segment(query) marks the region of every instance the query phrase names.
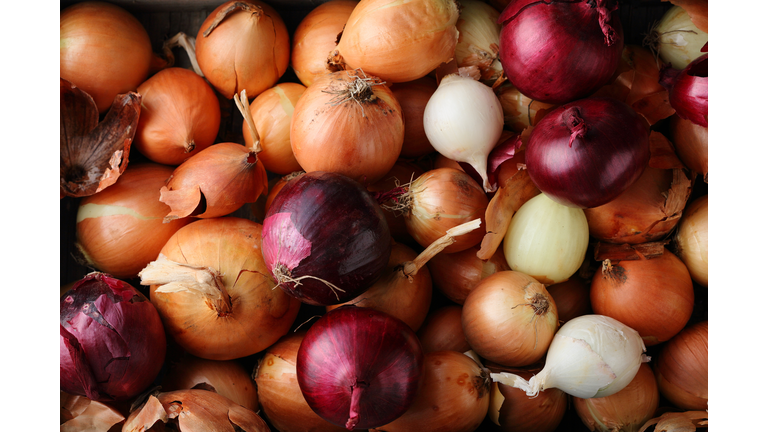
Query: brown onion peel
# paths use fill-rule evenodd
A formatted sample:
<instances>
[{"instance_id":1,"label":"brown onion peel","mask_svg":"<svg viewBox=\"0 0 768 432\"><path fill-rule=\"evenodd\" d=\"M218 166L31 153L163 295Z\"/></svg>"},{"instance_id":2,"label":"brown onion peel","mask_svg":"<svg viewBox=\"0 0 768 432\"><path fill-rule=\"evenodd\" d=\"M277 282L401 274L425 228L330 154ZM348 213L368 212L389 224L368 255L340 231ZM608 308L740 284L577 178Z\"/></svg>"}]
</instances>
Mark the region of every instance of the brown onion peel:
<instances>
[{"instance_id":1,"label":"brown onion peel","mask_svg":"<svg viewBox=\"0 0 768 432\"><path fill-rule=\"evenodd\" d=\"M611 261L622 261L648 259L659 257L665 252L665 248L670 240L662 240L664 241L649 242L637 244L627 244L629 243L620 244L597 242L594 247L594 259L602 263L603 271L609 271L612 267Z\"/></svg>"},{"instance_id":2,"label":"brown onion peel","mask_svg":"<svg viewBox=\"0 0 768 432\"><path fill-rule=\"evenodd\" d=\"M91 400L86 397L68 394L62 391L60 394L60 432L79 432L87 430L95 431L97 430L106 431L115 425L125 420L125 416L117 409L105 403Z\"/></svg>"},{"instance_id":3,"label":"brown onion peel","mask_svg":"<svg viewBox=\"0 0 768 432\"><path fill-rule=\"evenodd\" d=\"M450 350L461 352L465 352L471 349L464 336L461 324L461 306L457 305L447 305L435 310L429 314L417 333L422 345L422 350L426 353L437 351Z\"/></svg>"},{"instance_id":4,"label":"brown onion peel","mask_svg":"<svg viewBox=\"0 0 768 432\"><path fill-rule=\"evenodd\" d=\"M92 97L72 83L60 77L60 196L80 197L92 195L115 183L127 166L131 145L137 126L141 109L141 95L135 92L130 92L116 96L109 111L100 123L99 112Z\"/></svg>"},{"instance_id":5,"label":"brown onion peel","mask_svg":"<svg viewBox=\"0 0 768 432\"><path fill-rule=\"evenodd\" d=\"M641 432L655 431L678 432L693 432L698 429L708 429L708 411L686 411L684 412L667 412L658 417L649 420L638 430Z\"/></svg>"}]
</instances>

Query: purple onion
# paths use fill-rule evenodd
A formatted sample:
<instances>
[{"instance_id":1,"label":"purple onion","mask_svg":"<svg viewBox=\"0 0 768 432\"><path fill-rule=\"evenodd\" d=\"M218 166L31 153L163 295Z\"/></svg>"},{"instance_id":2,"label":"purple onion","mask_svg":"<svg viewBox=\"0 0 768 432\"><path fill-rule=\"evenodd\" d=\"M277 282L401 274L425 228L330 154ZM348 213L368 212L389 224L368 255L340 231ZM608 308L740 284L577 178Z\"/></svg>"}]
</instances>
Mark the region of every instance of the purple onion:
<instances>
[{"instance_id":1,"label":"purple onion","mask_svg":"<svg viewBox=\"0 0 768 432\"><path fill-rule=\"evenodd\" d=\"M163 365L166 349L166 338L161 320L154 306L143 294L127 283L103 273L93 272L74 284L72 288L63 295L60 302L60 370L61 390L71 394L85 396L92 400L103 401L115 401L126 400L139 394L153 382Z\"/></svg>"},{"instance_id":2,"label":"purple onion","mask_svg":"<svg viewBox=\"0 0 768 432\"><path fill-rule=\"evenodd\" d=\"M690 121L700 126L708 127L708 54L704 54L693 61L681 71L675 69L670 66L664 66L660 72L659 83L668 90L670 104L676 111L679 117Z\"/></svg>"},{"instance_id":3,"label":"purple onion","mask_svg":"<svg viewBox=\"0 0 768 432\"><path fill-rule=\"evenodd\" d=\"M375 428L389 423L406 412L416 397L424 367L424 357L418 337L404 322L385 313L368 308L345 305L328 312L311 326L300 345L297 355L297 378L301 391L312 410L327 421L350 430Z\"/></svg>"},{"instance_id":4,"label":"purple onion","mask_svg":"<svg viewBox=\"0 0 768 432\"><path fill-rule=\"evenodd\" d=\"M379 278L388 263L391 247L391 235L381 208L361 184L341 174L314 171L288 181L275 197L265 217L262 246L265 262L280 287L287 293L305 303L323 306L342 303L359 296Z\"/></svg>"}]
</instances>

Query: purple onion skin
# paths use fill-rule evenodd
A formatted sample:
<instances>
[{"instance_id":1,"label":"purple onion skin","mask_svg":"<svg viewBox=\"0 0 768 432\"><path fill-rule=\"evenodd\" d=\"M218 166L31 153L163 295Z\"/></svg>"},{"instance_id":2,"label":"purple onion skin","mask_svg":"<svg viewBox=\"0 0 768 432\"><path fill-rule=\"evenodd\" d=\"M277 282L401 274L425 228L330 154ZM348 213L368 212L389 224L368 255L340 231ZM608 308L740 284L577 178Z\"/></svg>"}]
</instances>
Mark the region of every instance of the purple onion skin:
<instances>
[{"instance_id":1,"label":"purple onion skin","mask_svg":"<svg viewBox=\"0 0 768 432\"><path fill-rule=\"evenodd\" d=\"M664 66L660 72L660 84L668 90L670 97L670 104L681 118L688 120L700 126L708 127L708 54L704 54L693 61L682 71L676 70L670 66Z\"/></svg>"},{"instance_id":2,"label":"purple onion skin","mask_svg":"<svg viewBox=\"0 0 768 432\"><path fill-rule=\"evenodd\" d=\"M575 1L571 0L512 0L500 15L498 22L503 24L500 35L500 59L503 69L511 83L525 95L535 100L555 104L562 104L590 95L609 81L618 66L624 44L623 30L618 13L618 2L614 0ZM607 18L601 26L601 12Z\"/></svg>"},{"instance_id":3,"label":"purple onion skin","mask_svg":"<svg viewBox=\"0 0 768 432\"><path fill-rule=\"evenodd\" d=\"M415 333L404 322L385 313L368 308L345 305L328 312L313 324L302 341L297 354L297 380L305 399L314 412L329 422L348 429L367 429L381 426L389 423L405 413L415 399L424 369L424 357L421 345ZM350 419L350 410L355 386L360 395L357 411L359 415L356 423Z\"/></svg>"},{"instance_id":4,"label":"purple onion skin","mask_svg":"<svg viewBox=\"0 0 768 432\"><path fill-rule=\"evenodd\" d=\"M94 272L77 282L60 300L60 370L61 390L71 394L85 396L92 400L103 401L120 401L130 399L143 391L154 381L164 362L166 350L166 338L161 320L154 306L143 294L127 283L103 273Z\"/></svg>"},{"instance_id":5,"label":"purple onion skin","mask_svg":"<svg viewBox=\"0 0 768 432\"><path fill-rule=\"evenodd\" d=\"M305 303L324 306L342 303L359 296L374 283L386 268L391 250L391 235L383 212L378 204L361 184L341 174L317 171L307 173L286 183L275 197L265 216L262 245L265 262L280 287L287 293ZM293 280L283 280L282 274Z\"/></svg>"},{"instance_id":6,"label":"purple onion skin","mask_svg":"<svg viewBox=\"0 0 768 432\"><path fill-rule=\"evenodd\" d=\"M531 179L540 190L556 202L570 207L591 208L606 204L620 195L641 176L650 159L649 128L647 122L628 105L613 98L595 98L582 99L559 107L547 114L532 130L526 152L526 167Z\"/></svg>"}]
</instances>

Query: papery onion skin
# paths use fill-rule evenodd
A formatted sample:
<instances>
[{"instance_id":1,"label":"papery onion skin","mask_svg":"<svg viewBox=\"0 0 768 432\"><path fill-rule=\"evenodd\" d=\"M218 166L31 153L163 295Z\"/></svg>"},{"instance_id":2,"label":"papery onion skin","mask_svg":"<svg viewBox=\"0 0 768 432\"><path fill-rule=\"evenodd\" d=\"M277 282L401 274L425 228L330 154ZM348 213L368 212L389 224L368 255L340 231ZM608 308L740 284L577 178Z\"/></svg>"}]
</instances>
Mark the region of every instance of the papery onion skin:
<instances>
[{"instance_id":1,"label":"papery onion skin","mask_svg":"<svg viewBox=\"0 0 768 432\"><path fill-rule=\"evenodd\" d=\"M661 394L679 408L686 410L706 410L708 406L708 321L703 321L686 328L664 345L655 361L655 375Z\"/></svg>"},{"instance_id":2,"label":"papery onion skin","mask_svg":"<svg viewBox=\"0 0 768 432\"><path fill-rule=\"evenodd\" d=\"M405 413L416 397L424 369L424 355L415 333L403 322L385 313L366 308L347 305L328 312L312 325L302 341L297 354L297 376L300 388L309 406L320 416L332 423L352 430L378 427L390 422Z\"/></svg>"},{"instance_id":3,"label":"papery onion skin","mask_svg":"<svg viewBox=\"0 0 768 432\"><path fill-rule=\"evenodd\" d=\"M597 207L613 200L638 179L650 160L649 129L647 122L629 106L615 99L595 97L576 101L561 106L549 112L533 129L526 150L526 165L528 173L538 188L552 199L566 206L585 208Z\"/></svg>"},{"instance_id":4,"label":"papery onion skin","mask_svg":"<svg viewBox=\"0 0 768 432\"><path fill-rule=\"evenodd\" d=\"M517 133L521 133L527 128L535 125L546 112L555 105L534 100L523 94L517 89L509 83L504 83L495 90L500 101L504 115L504 123L505 127Z\"/></svg>"},{"instance_id":5,"label":"papery onion skin","mask_svg":"<svg viewBox=\"0 0 768 432\"><path fill-rule=\"evenodd\" d=\"M137 90L142 96L142 110L137 129L134 144L135 148L149 159L158 163L177 166L190 157L213 144L217 137L221 120L221 113L218 98L208 83L201 77L191 70L175 67L162 70L142 83Z\"/></svg>"},{"instance_id":6,"label":"papery onion skin","mask_svg":"<svg viewBox=\"0 0 768 432\"><path fill-rule=\"evenodd\" d=\"M104 403L91 400L83 396L71 395L62 391L60 394L60 432L109 431L119 426L118 424L124 421L125 417L119 410L114 407Z\"/></svg>"},{"instance_id":7,"label":"papery onion skin","mask_svg":"<svg viewBox=\"0 0 768 432\"><path fill-rule=\"evenodd\" d=\"M514 388L494 381L491 386L490 401L488 417L494 424L500 426L499 431L506 432L554 432L562 422L569 405L569 396L561 390L552 388L541 391L536 397L532 398ZM530 379L532 372L520 372L519 375L526 379Z\"/></svg>"},{"instance_id":8,"label":"papery onion skin","mask_svg":"<svg viewBox=\"0 0 768 432\"><path fill-rule=\"evenodd\" d=\"M689 120L684 119L677 115L673 115L670 119L669 127L670 129L670 137L675 149L676 154L685 165L692 170L704 176L704 182L708 184L708 128L696 124Z\"/></svg>"},{"instance_id":9,"label":"papery onion skin","mask_svg":"<svg viewBox=\"0 0 768 432\"><path fill-rule=\"evenodd\" d=\"M646 346L651 346L667 341L682 330L692 315L694 304L693 282L685 265L675 254L666 249L661 256L650 259L628 260L606 265L593 276L590 293L592 307L595 313L612 317L633 328L641 335Z\"/></svg>"},{"instance_id":10,"label":"papery onion skin","mask_svg":"<svg viewBox=\"0 0 768 432\"><path fill-rule=\"evenodd\" d=\"M481 75L481 81L492 85L504 72L498 59L499 51L499 37L501 25L497 23L500 13L492 6L482 1L472 0L462 0L460 14L457 26L459 33L459 38L456 46L455 53L458 67L477 66Z\"/></svg>"},{"instance_id":11,"label":"papery onion skin","mask_svg":"<svg viewBox=\"0 0 768 432\"><path fill-rule=\"evenodd\" d=\"M372 285L384 270L389 259L391 248L391 235L381 208L359 183L341 174L313 171L302 175L288 182L275 197L264 220L264 260L272 275L282 290L305 303L324 306L343 302L358 296Z\"/></svg>"},{"instance_id":12,"label":"papery onion skin","mask_svg":"<svg viewBox=\"0 0 768 432\"><path fill-rule=\"evenodd\" d=\"M450 300L460 305L464 304L467 296L481 280L499 271L511 270L501 249L497 249L493 256L487 260L480 260L477 255L479 244L462 251L451 253L440 253L431 259L427 264L433 277L433 284Z\"/></svg>"},{"instance_id":13,"label":"papery onion skin","mask_svg":"<svg viewBox=\"0 0 768 432\"><path fill-rule=\"evenodd\" d=\"M113 276L126 279L135 278L141 269L154 260L167 241L177 230L194 220L190 218L183 218L164 223L162 218L169 212L169 207L159 201L159 191L173 172L173 167L152 163L130 165L113 186L81 200L78 207L76 231L77 239L75 245L89 265Z\"/></svg>"},{"instance_id":14,"label":"papery onion skin","mask_svg":"<svg viewBox=\"0 0 768 432\"><path fill-rule=\"evenodd\" d=\"M144 295L129 284L103 273L94 272L89 274L79 281L60 298L60 366L61 390L71 394L84 396L97 401L119 401L128 400L147 388L157 376L164 362L166 350L166 338L161 320L156 309Z\"/></svg>"},{"instance_id":15,"label":"papery onion skin","mask_svg":"<svg viewBox=\"0 0 768 432\"><path fill-rule=\"evenodd\" d=\"M60 15L60 77L72 82L92 96L100 113L106 112L118 94L135 90L146 78L149 72L153 54L151 42L147 31L133 15L119 6L103 2L88 1L75 4L63 10Z\"/></svg>"},{"instance_id":16,"label":"papery onion skin","mask_svg":"<svg viewBox=\"0 0 768 432\"><path fill-rule=\"evenodd\" d=\"M423 324L419 329L417 334L421 342L424 353L439 351L450 350L457 351L463 353L471 349L464 335L461 323L461 306L455 305L447 305L435 310L430 313Z\"/></svg>"},{"instance_id":17,"label":"papery onion skin","mask_svg":"<svg viewBox=\"0 0 768 432\"><path fill-rule=\"evenodd\" d=\"M673 68L681 70L701 55L702 49L708 40L708 34L697 27L692 23L690 15L680 6L674 4L661 18L647 37L648 41L662 62L670 64Z\"/></svg>"},{"instance_id":18,"label":"papery onion skin","mask_svg":"<svg viewBox=\"0 0 768 432\"><path fill-rule=\"evenodd\" d=\"M675 242L677 254L685 264L688 269L693 280L704 287L708 287L708 194L691 201L686 209L675 237Z\"/></svg>"},{"instance_id":19,"label":"papery onion skin","mask_svg":"<svg viewBox=\"0 0 768 432\"><path fill-rule=\"evenodd\" d=\"M593 2L589 1L561 1L513 0L502 12L498 22L503 24L500 35L500 58L504 71L510 82L524 94L532 99L547 103L560 104L587 96L609 81L618 64L624 44L624 36L616 1L609 0ZM604 23L607 27L602 29Z\"/></svg>"}]
</instances>

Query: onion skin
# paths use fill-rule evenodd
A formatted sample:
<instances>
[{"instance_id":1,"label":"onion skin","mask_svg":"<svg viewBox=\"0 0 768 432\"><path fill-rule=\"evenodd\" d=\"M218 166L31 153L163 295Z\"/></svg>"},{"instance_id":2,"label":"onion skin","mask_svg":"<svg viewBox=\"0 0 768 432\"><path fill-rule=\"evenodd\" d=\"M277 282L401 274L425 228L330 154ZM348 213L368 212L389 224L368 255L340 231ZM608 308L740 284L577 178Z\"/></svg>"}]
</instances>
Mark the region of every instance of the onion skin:
<instances>
[{"instance_id":1,"label":"onion skin","mask_svg":"<svg viewBox=\"0 0 768 432\"><path fill-rule=\"evenodd\" d=\"M463 353L471 349L464 335L461 322L461 314L462 310L461 306L455 305L447 305L435 310L428 315L425 321L418 331L417 334L421 342L424 353L448 350L457 351Z\"/></svg>"},{"instance_id":2,"label":"onion skin","mask_svg":"<svg viewBox=\"0 0 768 432\"><path fill-rule=\"evenodd\" d=\"M678 255L686 265L693 280L704 287L708 287L708 195L704 195L691 202L686 209L675 237L675 243Z\"/></svg>"},{"instance_id":3,"label":"onion skin","mask_svg":"<svg viewBox=\"0 0 768 432\"><path fill-rule=\"evenodd\" d=\"M536 186L555 201L566 206L588 208L600 206L616 198L639 178L650 160L649 129L646 121L629 106L615 99L594 97L580 100L559 107L549 112L533 129L526 150L526 165L528 173Z\"/></svg>"},{"instance_id":4,"label":"onion skin","mask_svg":"<svg viewBox=\"0 0 768 432\"><path fill-rule=\"evenodd\" d=\"M378 181L367 185L367 189L372 192L384 210L384 214L392 236L396 241L408 244L412 244L413 240L407 230L405 218L403 214L396 212L386 210L386 206L396 205L392 198L384 199L382 196L400 187L405 187L415 179L422 175L425 171L417 165L406 160L399 158L388 173Z\"/></svg>"},{"instance_id":5,"label":"onion skin","mask_svg":"<svg viewBox=\"0 0 768 432\"><path fill-rule=\"evenodd\" d=\"M77 396L68 394L64 392L60 392L60 432L109 431L125 420L125 416L113 407L104 403L91 400L83 396Z\"/></svg>"},{"instance_id":6,"label":"onion skin","mask_svg":"<svg viewBox=\"0 0 768 432\"><path fill-rule=\"evenodd\" d=\"M312 325L302 341L297 354L297 377L302 393L310 407L323 418L334 424L345 427L350 430L372 428L388 423L404 414L416 396L424 371L424 355L416 335L405 323L385 313L366 308L347 305L328 312Z\"/></svg>"},{"instance_id":7,"label":"onion skin","mask_svg":"<svg viewBox=\"0 0 768 432\"><path fill-rule=\"evenodd\" d=\"M617 1L597 1L597 8L589 5L589 1L563 1L513 0L501 13L499 22L503 24L500 35L500 59L505 73L513 85L529 98L546 103L562 104L587 96L608 82L617 67L624 44L623 30L619 17ZM601 23L602 13L606 14L605 23Z\"/></svg>"},{"instance_id":8,"label":"onion skin","mask_svg":"<svg viewBox=\"0 0 768 432\"><path fill-rule=\"evenodd\" d=\"M566 281L551 285L546 288L549 293L552 297L557 308L558 318L560 325L570 320L579 316L591 314L592 310L590 300L590 284L577 274Z\"/></svg>"},{"instance_id":9,"label":"onion skin","mask_svg":"<svg viewBox=\"0 0 768 432\"><path fill-rule=\"evenodd\" d=\"M487 260L482 260L476 256L480 245L476 245L465 250L453 253L440 253L431 259L427 264L433 277L433 284L450 300L462 306L468 295L481 280L499 271L511 270L501 249L497 249L491 258Z\"/></svg>"},{"instance_id":10,"label":"onion skin","mask_svg":"<svg viewBox=\"0 0 768 432\"><path fill-rule=\"evenodd\" d=\"M667 63L677 70L681 70L701 55L702 49L707 43L708 37L706 30L703 31L692 22L692 18L687 11L680 6L676 4L668 9L655 26L648 37L655 52L663 63ZM707 12L706 7L706 2L698 2L704 4L704 18L706 19Z\"/></svg>"},{"instance_id":11,"label":"onion skin","mask_svg":"<svg viewBox=\"0 0 768 432\"><path fill-rule=\"evenodd\" d=\"M655 362L655 375L661 394L679 408L686 410L706 410L708 406L708 321L703 321L686 328L663 346Z\"/></svg>"},{"instance_id":12,"label":"onion skin","mask_svg":"<svg viewBox=\"0 0 768 432\"><path fill-rule=\"evenodd\" d=\"M491 421L500 427L498 431L509 432L555 432L562 421L568 408L569 402L568 395L558 388L552 388L541 391L537 396L533 398L514 388L501 383L493 382L491 388L488 416ZM533 372L515 371L522 377L529 380Z\"/></svg>"},{"instance_id":13,"label":"onion skin","mask_svg":"<svg viewBox=\"0 0 768 432\"><path fill-rule=\"evenodd\" d=\"M175 67L158 72L140 85L137 90L142 96L142 110L134 143L135 148L149 159L158 163L175 166L213 144L218 135L221 118L221 113L218 99L215 93L204 79L191 70Z\"/></svg>"},{"instance_id":14,"label":"onion skin","mask_svg":"<svg viewBox=\"0 0 768 432\"><path fill-rule=\"evenodd\" d=\"M669 250L665 250L663 254L656 258L621 262L617 264L604 265L604 270L596 272L592 280L590 295L592 307L595 313L611 317L636 330L641 336L646 346L651 346L667 341L682 330L692 315L694 298L693 283L685 264Z\"/></svg>"},{"instance_id":15,"label":"onion skin","mask_svg":"<svg viewBox=\"0 0 768 432\"><path fill-rule=\"evenodd\" d=\"M423 118L426 105L429 99L437 89L437 82L432 76L426 76L413 81L392 84L391 89L394 96L400 104L403 113L405 130L403 144L400 154L401 158L418 158L429 154L435 151L428 139L425 132Z\"/></svg>"},{"instance_id":16,"label":"onion skin","mask_svg":"<svg viewBox=\"0 0 768 432\"><path fill-rule=\"evenodd\" d=\"M708 128L696 124L689 120L685 120L678 115L675 115L670 118L670 128L671 138L677 155L684 164L693 171L703 175L705 184L708 182Z\"/></svg>"},{"instance_id":17,"label":"onion skin","mask_svg":"<svg viewBox=\"0 0 768 432\"><path fill-rule=\"evenodd\" d=\"M668 67L663 68L660 73L660 84L669 91L671 105L676 111L677 115L700 126L708 127L708 54L704 54L692 62L681 71Z\"/></svg>"},{"instance_id":18,"label":"onion skin","mask_svg":"<svg viewBox=\"0 0 768 432\"><path fill-rule=\"evenodd\" d=\"M134 16L121 7L104 2L79 2L63 10L60 15L60 77L73 83L92 96L100 113L107 111L118 94L134 91L148 76L153 55L151 42L147 31Z\"/></svg>"}]
</instances>

